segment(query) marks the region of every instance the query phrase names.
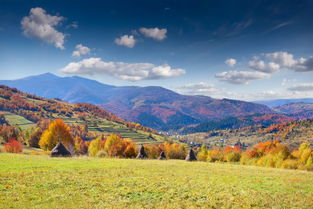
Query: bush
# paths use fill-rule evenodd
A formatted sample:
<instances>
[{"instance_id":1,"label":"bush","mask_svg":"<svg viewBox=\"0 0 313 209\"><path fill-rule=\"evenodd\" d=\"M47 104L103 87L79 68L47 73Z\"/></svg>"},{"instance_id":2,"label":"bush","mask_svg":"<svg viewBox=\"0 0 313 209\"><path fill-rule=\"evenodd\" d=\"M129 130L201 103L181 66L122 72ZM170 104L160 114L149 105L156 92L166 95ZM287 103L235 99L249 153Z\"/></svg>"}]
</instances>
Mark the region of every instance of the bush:
<instances>
[{"instance_id":1,"label":"bush","mask_svg":"<svg viewBox=\"0 0 313 209\"><path fill-rule=\"evenodd\" d=\"M98 157L102 158L106 157L106 152L103 150L99 150L101 151L97 151L99 152L95 155Z\"/></svg>"},{"instance_id":2,"label":"bush","mask_svg":"<svg viewBox=\"0 0 313 209\"><path fill-rule=\"evenodd\" d=\"M298 168L298 164L297 160L289 159L288 159L284 161L283 162L281 166L281 168L292 169L296 169Z\"/></svg>"},{"instance_id":3,"label":"bush","mask_svg":"<svg viewBox=\"0 0 313 209\"><path fill-rule=\"evenodd\" d=\"M104 143L101 137L99 137L91 141L89 146L88 149L89 156L93 156L92 157L96 156L99 151L104 149L103 145Z\"/></svg>"},{"instance_id":4,"label":"bush","mask_svg":"<svg viewBox=\"0 0 313 209\"><path fill-rule=\"evenodd\" d=\"M198 153L197 157L199 161L207 161L208 153L208 149L203 145L202 144L200 151Z\"/></svg>"},{"instance_id":5,"label":"bush","mask_svg":"<svg viewBox=\"0 0 313 209\"><path fill-rule=\"evenodd\" d=\"M88 150L88 146L86 142L78 136L76 137L75 138L75 152L80 155L82 155L87 154Z\"/></svg>"},{"instance_id":6,"label":"bush","mask_svg":"<svg viewBox=\"0 0 313 209\"><path fill-rule=\"evenodd\" d=\"M222 150L218 149L219 148L215 148L212 150L208 151L208 155L207 159L209 162L222 161L224 160L224 158Z\"/></svg>"},{"instance_id":7,"label":"bush","mask_svg":"<svg viewBox=\"0 0 313 209\"><path fill-rule=\"evenodd\" d=\"M31 133L29 137L26 141L27 146L32 147L38 148L40 147L39 144L40 139L42 134L42 130L39 128L36 129Z\"/></svg>"},{"instance_id":8,"label":"bush","mask_svg":"<svg viewBox=\"0 0 313 209\"><path fill-rule=\"evenodd\" d=\"M105 145L104 147L106 152L109 157L123 157L123 154L127 146L127 145L121 137L115 134L111 134L106 140Z\"/></svg>"},{"instance_id":9,"label":"bush","mask_svg":"<svg viewBox=\"0 0 313 209\"><path fill-rule=\"evenodd\" d=\"M148 156L148 158L153 159L157 159L162 151L162 150L161 146L157 145L146 145L144 146L145 150L145 151Z\"/></svg>"},{"instance_id":10,"label":"bush","mask_svg":"<svg viewBox=\"0 0 313 209\"><path fill-rule=\"evenodd\" d=\"M167 159L185 159L186 157L186 149L184 145L183 144L179 144L173 143L174 144L165 143L161 146L165 147L162 149L164 149Z\"/></svg>"},{"instance_id":11,"label":"bush","mask_svg":"<svg viewBox=\"0 0 313 209\"><path fill-rule=\"evenodd\" d=\"M224 160L227 162L236 162L240 161L241 155L240 153L236 152L230 152L225 154L224 155Z\"/></svg>"},{"instance_id":12,"label":"bush","mask_svg":"<svg viewBox=\"0 0 313 209\"><path fill-rule=\"evenodd\" d=\"M124 143L126 144L126 147L123 153L123 157L128 158L132 158L136 157L138 152L137 153L137 148L134 142L130 139L124 139Z\"/></svg>"},{"instance_id":13,"label":"bush","mask_svg":"<svg viewBox=\"0 0 313 209\"><path fill-rule=\"evenodd\" d=\"M223 151L223 160L226 162L236 162L240 161L241 153L242 152L240 148L241 147L235 146L237 147L233 147L227 146L229 147L225 147Z\"/></svg>"},{"instance_id":14,"label":"bush","mask_svg":"<svg viewBox=\"0 0 313 209\"><path fill-rule=\"evenodd\" d=\"M21 153L22 151L22 144L18 141L14 139L10 139L5 145L4 143L4 152L15 153Z\"/></svg>"}]
</instances>

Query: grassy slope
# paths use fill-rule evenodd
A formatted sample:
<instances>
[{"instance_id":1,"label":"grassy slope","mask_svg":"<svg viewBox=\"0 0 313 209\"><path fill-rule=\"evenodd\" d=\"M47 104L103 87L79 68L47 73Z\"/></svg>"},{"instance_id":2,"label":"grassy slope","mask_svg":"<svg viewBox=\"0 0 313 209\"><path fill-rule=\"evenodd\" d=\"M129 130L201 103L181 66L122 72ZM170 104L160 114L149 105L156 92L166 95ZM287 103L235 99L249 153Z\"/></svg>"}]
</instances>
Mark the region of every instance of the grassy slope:
<instances>
[{"instance_id":1,"label":"grassy slope","mask_svg":"<svg viewBox=\"0 0 313 209\"><path fill-rule=\"evenodd\" d=\"M147 144L151 143L155 143L164 141L164 138L156 134L152 134L155 140L149 139L149 133L139 130L133 130L129 128L122 124L119 124L115 122L100 118L87 118L87 122L79 119L80 118L59 117L56 115L53 116L56 118L60 118L64 120L66 124L79 125L89 124L87 129L92 132L105 133L109 134L114 133L118 134L126 138L131 138L138 143ZM4 111L0 111L0 113L3 113L6 119L10 125L14 126L19 127L24 130L30 128L35 127L35 123L28 120L22 116L9 112ZM96 122L97 126L93 126Z\"/></svg>"},{"instance_id":2,"label":"grassy slope","mask_svg":"<svg viewBox=\"0 0 313 209\"><path fill-rule=\"evenodd\" d=\"M11 126L17 126L24 130L27 129L35 127L35 124L32 122L21 116L8 112L2 112L7 120Z\"/></svg>"},{"instance_id":3,"label":"grassy slope","mask_svg":"<svg viewBox=\"0 0 313 209\"><path fill-rule=\"evenodd\" d=\"M278 208L313 208L313 173L304 171L288 170L226 164L215 164L202 162L168 161L117 159L85 158L57 159L44 156L21 155L0 153L0 208L116 208L193 208L197 207L210 208L267 208L271 207Z\"/></svg>"}]
</instances>

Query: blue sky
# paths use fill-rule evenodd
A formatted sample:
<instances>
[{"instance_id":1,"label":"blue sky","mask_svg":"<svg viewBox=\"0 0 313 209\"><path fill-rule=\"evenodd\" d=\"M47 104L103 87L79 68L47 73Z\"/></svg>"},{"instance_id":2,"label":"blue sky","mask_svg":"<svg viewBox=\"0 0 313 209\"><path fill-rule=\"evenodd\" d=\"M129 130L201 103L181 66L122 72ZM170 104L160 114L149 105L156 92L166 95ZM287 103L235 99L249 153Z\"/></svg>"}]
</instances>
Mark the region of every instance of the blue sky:
<instances>
[{"instance_id":1,"label":"blue sky","mask_svg":"<svg viewBox=\"0 0 313 209\"><path fill-rule=\"evenodd\" d=\"M313 1L308 0L296 1L288 0L266 1L262 0L248 1L133 1L49 1L45 0L33 1L0 0L0 59L1 79L14 79L47 72L51 72L61 76L77 75L94 79L108 84L119 85L136 85L140 86L159 85L186 94L201 94L219 98L225 97L235 99L250 100L313 97Z\"/></svg>"}]
</instances>

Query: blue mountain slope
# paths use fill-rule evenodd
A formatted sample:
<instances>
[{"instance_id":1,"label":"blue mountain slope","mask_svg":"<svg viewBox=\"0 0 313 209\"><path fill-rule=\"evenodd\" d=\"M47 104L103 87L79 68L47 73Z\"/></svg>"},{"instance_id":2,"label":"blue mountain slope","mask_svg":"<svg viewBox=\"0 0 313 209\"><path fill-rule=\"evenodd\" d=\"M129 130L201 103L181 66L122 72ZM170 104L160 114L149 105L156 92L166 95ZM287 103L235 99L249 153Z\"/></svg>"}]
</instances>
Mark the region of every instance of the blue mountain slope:
<instances>
[{"instance_id":1,"label":"blue mountain slope","mask_svg":"<svg viewBox=\"0 0 313 209\"><path fill-rule=\"evenodd\" d=\"M137 122L150 127L158 129L164 129L170 126L184 125L193 124L205 121L224 118L232 116L239 116L258 113L270 113L274 111L264 105L256 104L248 102L224 99L220 100L205 96L190 96L182 95L167 89L156 86L141 87L133 86L125 86L121 87L108 85L92 80L76 76L70 77L59 77L50 73L46 73L21 79L8 81L0 81L0 83L8 86L13 87L25 92L47 98L58 98L71 103L80 102L85 102L95 104L127 120Z\"/></svg>"},{"instance_id":2,"label":"blue mountain slope","mask_svg":"<svg viewBox=\"0 0 313 209\"><path fill-rule=\"evenodd\" d=\"M254 103L266 105L270 107L274 107L288 104L295 103L313 103L313 98L304 98L300 99L282 99L272 100L256 101Z\"/></svg>"}]
</instances>

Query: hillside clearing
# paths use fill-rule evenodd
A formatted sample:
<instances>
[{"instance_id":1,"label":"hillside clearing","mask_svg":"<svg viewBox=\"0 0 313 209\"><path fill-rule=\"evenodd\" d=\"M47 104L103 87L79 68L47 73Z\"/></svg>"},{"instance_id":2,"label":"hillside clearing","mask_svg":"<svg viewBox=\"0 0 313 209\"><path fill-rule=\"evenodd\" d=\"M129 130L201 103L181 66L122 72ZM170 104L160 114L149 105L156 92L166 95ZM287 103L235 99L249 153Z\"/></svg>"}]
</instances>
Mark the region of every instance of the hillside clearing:
<instances>
[{"instance_id":1,"label":"hillside clearing","mask_svg":"<svg viewBox=\"0 0 313 209\"><path fill-rule=\"evenodd\" d=\"M313 172L265 168L259 167L199 162L189 162L174 160L165 161L149 160L117 159L109 159L78 157L66 159L62 158L51 158L47 156L40 156L0 153L0 208L129 208L257 208L313 208Z\"/></svg>"}]
</instances>

